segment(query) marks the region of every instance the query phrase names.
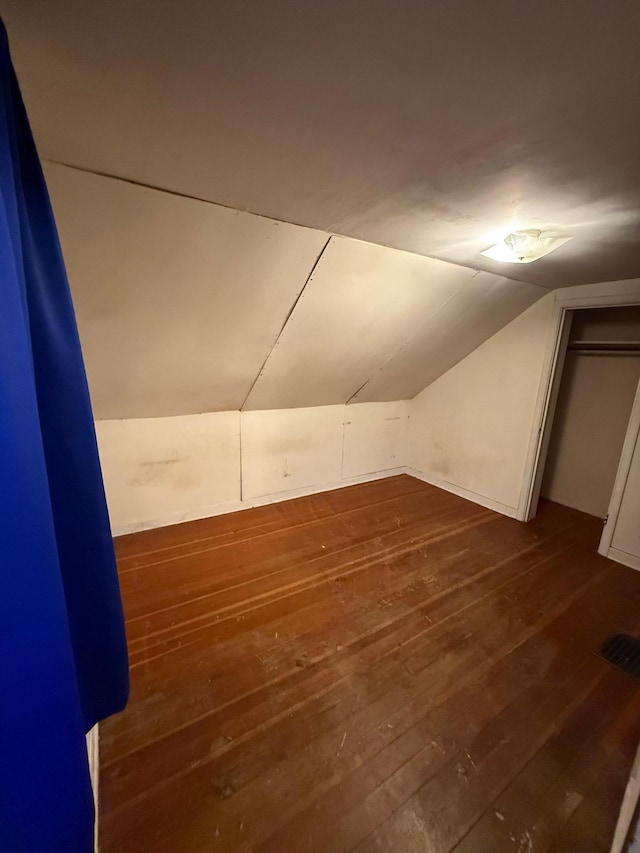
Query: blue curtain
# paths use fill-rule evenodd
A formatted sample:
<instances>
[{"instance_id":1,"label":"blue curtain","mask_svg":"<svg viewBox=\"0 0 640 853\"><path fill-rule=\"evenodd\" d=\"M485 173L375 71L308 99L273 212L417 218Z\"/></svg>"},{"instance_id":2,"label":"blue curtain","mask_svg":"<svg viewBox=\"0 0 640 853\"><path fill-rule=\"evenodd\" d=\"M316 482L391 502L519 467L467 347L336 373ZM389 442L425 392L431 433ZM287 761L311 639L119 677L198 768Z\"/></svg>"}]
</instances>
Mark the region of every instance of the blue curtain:
<instances>
[{"instance_id":1,"label":"blue curtain","mask_svg":"<svg viewBox=\"0 0 640 853\"><path fill-rule=\"evenodd\" d=\"M125 707L128 693L128 669L123 617L90 403L71 298L47 190L10 59L5 28L0 21L0 850L9 853L90 853L93 845L93 804L84 734L99 720Z\"/></svg>"}]
</instances>

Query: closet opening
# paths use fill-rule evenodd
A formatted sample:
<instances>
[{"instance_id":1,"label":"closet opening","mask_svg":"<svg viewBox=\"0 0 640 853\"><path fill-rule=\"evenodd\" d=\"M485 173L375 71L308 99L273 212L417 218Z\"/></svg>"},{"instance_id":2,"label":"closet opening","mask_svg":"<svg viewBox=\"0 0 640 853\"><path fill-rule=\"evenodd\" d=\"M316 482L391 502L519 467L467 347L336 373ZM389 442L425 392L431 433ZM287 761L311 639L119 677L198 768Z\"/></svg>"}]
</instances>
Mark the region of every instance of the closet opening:
<instances>
[{"instance_id":1,"label":"closet opening","mask_svg":"<svg viewBox=\"0 0 640 853\"><path fill-rule=\"evenodd\" d=\"M529 518L536 514L538 496L602 519L604 535L598 551L608 554L621 496L636 442L638 409L640 405L640 306L614 306L565 310L551 385L537 474L539 493L534 492Z\"/></svg>"}]
</instances>

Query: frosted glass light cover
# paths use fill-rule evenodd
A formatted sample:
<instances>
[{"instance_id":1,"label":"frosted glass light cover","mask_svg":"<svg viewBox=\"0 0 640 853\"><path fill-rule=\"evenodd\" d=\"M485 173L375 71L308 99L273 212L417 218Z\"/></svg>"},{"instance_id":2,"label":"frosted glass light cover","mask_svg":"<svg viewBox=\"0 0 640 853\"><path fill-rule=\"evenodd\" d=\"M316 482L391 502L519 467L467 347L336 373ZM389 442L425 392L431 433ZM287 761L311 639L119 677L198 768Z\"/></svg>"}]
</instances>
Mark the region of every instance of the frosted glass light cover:
<instances>
[{"instance_id":1,"label":"frosted glass light cover","mask_svg":"<svg viewBox=\"0 0 640 853\"><path fill-rule=\"evenodd\" d=\"M504 263L530 263L548 254L571 239L571 237L549 232L543 232L531 229L513 232L496 244L480 253L493 260Z\"/></svg>"}]
</instances>

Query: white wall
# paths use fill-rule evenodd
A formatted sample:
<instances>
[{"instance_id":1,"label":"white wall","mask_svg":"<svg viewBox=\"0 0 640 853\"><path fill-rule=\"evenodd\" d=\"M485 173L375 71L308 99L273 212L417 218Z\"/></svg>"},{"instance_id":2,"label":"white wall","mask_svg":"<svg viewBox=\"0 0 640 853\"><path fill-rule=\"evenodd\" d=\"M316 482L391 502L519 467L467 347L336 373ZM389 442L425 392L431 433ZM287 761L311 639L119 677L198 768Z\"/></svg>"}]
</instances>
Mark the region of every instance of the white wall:
<instances>
[{"instance_id":1,"label":"white wall","mask_svg":"<svg viewBox=\"0 0 640 853\"><path fill-rule=\"evenodd\" d=\"M635 394L640 378L640 356L623 356L579 353L569 351L563 369L562 380L554 418L541 495L551 500L604 519L607 513Z\"/></svg>"},{"instance_id":2,"label":"white wall","mask_svg":"<svg viewBox=\"0 0 640 853\"><path fill-rule=\"evenodd\" d=\"M344 405L248 412L242 412L242 474L244 499L263 497L270 494L339 482L341 478L343 435Z\"/></svg>"},{"instance_id":3,"label":"white wall","mask_svg":"<svg viewBox=\"0 0 640 853\"><path fill-rule=\"evenodd\" d=\"M528 463L536 438L536 423L541 399L544 395L546 372L551 357L550 344L555 337L556 301L598 302L604 298L622 302L640 300L640 280L568 288L553 292L532 306L414 398L410 405L409 436L409 464L420 477L515 517L521 512ZM625 516L633 529L640 514L640 496L629 486L624 501ZM637 547L631 530L625 534L626 547Z\"/></svg>"},{"instance_id":4,"label":"white wall","mask_svg":"<svg viewBox=\"0 0 640 853\"><path fill-rule=\"evenodd\" d=\"M158 418L96 421L96 428L106 493L114 534L130 529L157 526L167 518L176 521L216 512L218 507L240 500L240 412L215 413Z\"/></svg>"},{"instance_id":5,"label":"white wall","mask_svg":"<svg viewBox=\"0 0 640 853\"><path fill-rule=\"evenodd\" d=\"M346 478L362 476L372 471L381 471L405 465L407 461L407 450L409 401L399 401L387 403L369 403L350 405L345 411L344 446L342 476Z\"/></svg>"},{"instance_id":6,"label":"white wall","mask_svg":"<svg viewBox=\"0 0 640 853\"><path fill-rule=\"evenodd\" d=\"M473 499L480 499L509 514L516 513L527 456L529 438L554 302L554 295L549 293L414 398L410 410L410 465L436 484L464 490Z\"/></svg>"},{"instance_id":7,"label":"white wall","mask_svg":"<svg viewBox=\"0 0 640 853\"><path fill-rule=\"evenodd\" d=\"M98 441L112 526L115 535L240 509L247 506L339 486L404 466L405 462L408 401L247 412L226 412L178 417L96 421Z\"/></svg>"}]
</instances>

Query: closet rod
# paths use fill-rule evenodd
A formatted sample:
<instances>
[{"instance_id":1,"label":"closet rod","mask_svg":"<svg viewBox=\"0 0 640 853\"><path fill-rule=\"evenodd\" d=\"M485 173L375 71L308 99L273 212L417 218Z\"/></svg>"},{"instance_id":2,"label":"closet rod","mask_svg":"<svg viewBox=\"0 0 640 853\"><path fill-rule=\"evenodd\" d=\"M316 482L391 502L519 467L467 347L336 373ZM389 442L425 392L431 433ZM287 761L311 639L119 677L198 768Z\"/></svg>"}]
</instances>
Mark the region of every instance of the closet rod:
<instances>
[{"instance_id":1,"label":"closet rod","mask_svg":"<svg viewBox=\"0 0 640 853\"><path fill-rule=\"evenodd\" d=\"M568 349L574 351L597 353L640 354L640 342L632 341L621 341L617 342L611 341L570 341L568 345Z\"/></svg>"}]
</instances>

